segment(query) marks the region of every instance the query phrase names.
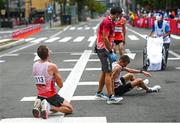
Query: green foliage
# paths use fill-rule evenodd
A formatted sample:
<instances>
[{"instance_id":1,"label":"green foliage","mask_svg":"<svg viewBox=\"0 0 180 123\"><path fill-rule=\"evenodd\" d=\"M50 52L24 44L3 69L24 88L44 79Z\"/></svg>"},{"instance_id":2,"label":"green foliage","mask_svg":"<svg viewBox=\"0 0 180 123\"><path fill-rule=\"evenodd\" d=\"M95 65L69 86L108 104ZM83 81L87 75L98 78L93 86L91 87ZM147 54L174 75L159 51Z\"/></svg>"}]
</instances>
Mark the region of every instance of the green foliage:
<instances>
[{"instance_id":1,"label":"green foliage","mask_svg":"<svg viewBox=\"0 0 180 123\"><path fill-rule=\"evenodd\" d=\"M4 8L5 4L5 0L0 0L0 9Z\"/></svg>"}]
</instances>

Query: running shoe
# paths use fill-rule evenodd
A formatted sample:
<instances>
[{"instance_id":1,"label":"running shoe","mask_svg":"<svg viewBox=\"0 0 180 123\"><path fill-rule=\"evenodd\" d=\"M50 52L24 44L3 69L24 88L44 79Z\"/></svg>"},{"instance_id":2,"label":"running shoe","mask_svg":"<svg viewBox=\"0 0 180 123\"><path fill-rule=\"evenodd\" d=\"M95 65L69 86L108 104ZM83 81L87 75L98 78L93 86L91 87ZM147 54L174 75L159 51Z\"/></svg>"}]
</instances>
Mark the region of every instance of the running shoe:
<instances>
[{"instance_id":1,"label":"running shoe","mask_svg":"<svg viewBox=\"0 0 180 123\"><path fill-rule=\"evenodd\" d=\"M40 99L36 99L34 103L34 107L32 111L33 116L36 118L40 118L40 112L41 104L41 100Z\"/></svg>"},{"instance_id":2,"label":"running shoe","mask_svg":"<svg viewBox=\"0 0 180 123\"><path fill-rule=\"evenodd\" d=\"M48 111L49 107L47 106L49 106L47 101L46 100L45 98L41 103L41 108L42 106L41 111L41 116L43 119L47 119L48 117Z\"/></svg>"},{"instance_id":3,"label":"running shoe","mask_svg":"<svg viewBox=\"0 0 180 123\"><path fill-rule=\"evenodd\" d=\"M159 92L161 88L161 86L157 85L154 86L149 88L150 89L146 92L148 93L155 92Z\"/></svg>"},{"instance_id":4,"label":"running shoe","mask_svg":"<svg viewBox=\"0 0 180 123\"><path fill-rule=\"evenodd\" d=\"M105 94L102 92L100 93L96 93L95 96L97 99L107 100L109 97Z\"/></svg>"},{"instance_id":5,"label":"running shoe","mask_svg":"<svg viewBox=\"0 0 180 123\"><path fill-rule=\"evenodd\" d=\"M116 97L113 95L107 100L107 104L117 104L122 100L124 99L121 97Z\"/></svg>"}]
</instances>

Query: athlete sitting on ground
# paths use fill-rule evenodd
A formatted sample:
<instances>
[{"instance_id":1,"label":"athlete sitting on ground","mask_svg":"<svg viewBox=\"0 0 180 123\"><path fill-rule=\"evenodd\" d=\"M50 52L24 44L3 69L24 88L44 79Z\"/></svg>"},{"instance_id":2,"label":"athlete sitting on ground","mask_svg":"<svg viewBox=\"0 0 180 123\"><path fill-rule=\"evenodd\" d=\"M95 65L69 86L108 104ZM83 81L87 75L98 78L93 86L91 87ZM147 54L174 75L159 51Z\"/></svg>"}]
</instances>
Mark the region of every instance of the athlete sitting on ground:
<instances>
[{"instance_id":1,"label":"athlete sitting on ground","mask_svg":"<svg viewBox=\"0 0 180 123\"><path fill-rule=\"evenodd\" d=\"M139 78L134 78L136 77L132 74L135 73L141 73L145 75L146 77L150 77L151 75L151 74L145 71L133 69L131 69L127 67L126 66L130 63L130 59L127 55L123 55L119 60L119 61L113 63L112 66L112 79L114 91L115 96L121 96L125 93L129 91L135 87L140 87L148 92L157 92L159 91L161 87L158 85L152 87L148 87L145 83L144 85L143 79ZM128 73L123 76L122 75L121 71L127 71ZM129 81L130 81L130 83L126 83Z\"/></svg>"},{"instance_id":2,"label":"athlete sitting on ground","mask_svg":"<svg viewBox=\"0 0 180 123\"><path fill-rule=\"evenodd\" d=\"M62 79L58 71L58 70L57 66L53 63L49 62L51 61L50 55L50 51L47 46L44 45L38 46L37 53L40 58L40 60L36 61L33 66L33 73L34 81L36 85L38 94L38 96L34 103L34 107L32 111L34 117L39 118L40 116L40 112L43 119L47 119L48 117L48 111L57 112L68 113L66 114L74 112L73 111L73 108L71 104L62 97L58 95L55 85L55 82L61 89L63 86L63 84Z\"/></svg>"}]
</instances>

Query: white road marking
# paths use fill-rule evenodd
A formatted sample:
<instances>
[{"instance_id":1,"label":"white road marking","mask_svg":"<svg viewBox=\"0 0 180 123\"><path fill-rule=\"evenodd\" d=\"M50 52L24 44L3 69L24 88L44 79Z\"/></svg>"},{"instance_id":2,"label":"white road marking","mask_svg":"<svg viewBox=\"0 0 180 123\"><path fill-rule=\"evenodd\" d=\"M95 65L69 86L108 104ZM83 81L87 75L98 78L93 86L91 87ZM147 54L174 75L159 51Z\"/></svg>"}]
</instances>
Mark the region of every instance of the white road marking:
<instances>
[{"instance_id":1,"label":"white road marking","mask_svg":"<svg viewBox=\"0 0 180 123\"><path fill-rule=\"evenodd\" d=\"M64 31L61 31L55 34L50 37L51 38L55 37L68 29L70 26L67 26L67 27L62 30Z\"/></svg>"},{"instance_id":2,"label":"white road marking","mask_svg":"<svg viewBox=\"0 0 180 123\"><path fill-rule=\"evenodd\" d=\"M180 39L180 36L174 35L171 34L171 37L178 40Z\"/></svg>"},{"instance_id":3,"label":"white road marking","mask_svg":"<svg viewBox=\"0 0 180 123\"><path fill-rule=\"evenodd\" d=\"M78 52L80 53L71 53L71 55L82 55L82 53Z\"/></svg>"},{"instance_id":4,"label":"white road marking","mask_svg":"<svg viewBox=\"0 0 180 123\"><path fill-rule=\"evenodd\" d=\"M55 41L60 39L60 37L55 37L51 38L45 41L45 43L51 43Z\"/></svg>"},{"instance_id":5,"label":"white road marking","mask_svg":"<svg viewBox=\"0 0 180 123\"><path fill-rule=\"evenodd\" d=\"M180 58L180 55L170 50L169 53L178 58Z\"/></svg>"},{"instance_id":6,"label":"white road marking","mask_svg":"<svg viewBox=\"0 0 180 123\"><path fill-rule=\"evenodd\" d=\"M145 35L143 35L127 27L126 28L126 29L136 34L145 39L146 39Z\"/></svg>"},{"instance_id":7,"label":"white road marking","mask_svg":"<svg viewBox=\"0 0 180 123\"><path fill-rule=\"evenodd\" d=\"M3 56L19 56L19 54L10 54L8 53Z\"/></svg>"},{"instance_id":8,"label":"white road marking","mask_svg":"<svg viewBox=\"0 0 180 123\"><path fill-rule=\"evenodd\" d=\"M85 30L89 30L91 28L89 27L85 27Z\"/></svg>"},{"instance_id":9,"label":"white road marking","mask_svg":"<svg viewBox=\"0 0 180 123\"><path fill-rule=\"evenodd\" d=\"M4 63L6 61L4 60L0 60L0 63Z\"/></svg>"},{"instance_id":10,"label":"white road marking","mask_svg":"<svg viewBox=\"0 0 180 123\"><path fill-rule=\"evenodd\" d=\"M100 68L87 68L84 70L91 71L98 71L102 69Z\"/></svg>"},{"instance_id":11,"label":"white road marking","mask_svg":"<svg viewBox=\"0 0 180 123\"><path fill-rule=\"evenodd\" d=\"M45 120L40 118L14 118L2 119L0 122L1 123L107 123L107 121L106 117L67 117L63 118L63 116L58 115L60 114L54 113L56 114L52 114L52 117L49 117L49 118Z\"/></svg>"},{"instance_id":12,"label":"white road marking","mask_svg":"<svg viewBox=\"0 0 180 123\"><path fill-rule=\"evenodd\" d=\"M40 57L36 54L38 53L34 53L35 56L33 61L41 60L40 59Z\"/></svg>"},{"instance_id":13,"label":"white road marking","mask_svg":"<svg viewBox=\"0 0 180 123\"><path fill-rule=\"evenodd\" d=\"M75 30L75 27L72 27L68 30Z\"/></svg>"},{"instance_id":14,"label":"white road marking","mask_svg":"<svg viewBox=\"0 0 180 123\"><path fill-rule=\"evenodd\" d=\"M138 38L134 35L128 35L128 38L131 40L139 40L139 38Z\"/></svg>"},{"instance_id":15,"label":"white road marking","mask_svg":"<svg viewBox=\"0 0 180 123\"><path fill-rule=\"evenodd\" d=\"M72 68L58 68L58 71L72 71L74 69ZM97 71L101 70L101 68L85 68L86 71Z\"/></svg>"},{"instance_id":16,"label":"white road marking","mask_svg":"<svg viewBox=\"0 0 180 123\"><path fill-rule=\"evenodd\" d=\"M90 43L88 47L92 47L96 40L97 36L92 36L87 40L91 42Z\"/></svg>"},{"instance_id":17,"label":"white road marking","mask_svg":"<svg viewBox=\"0 0 180 123\"><path fill-rule=\"evenodd\" d=\"M78 27L77 30L82 30L84 28L82 27Z\"/></svg>"},{"instance_id":18,"label":"white road marking","mask_svg":"<svg viewBox=\"0 0 180 123\"><path fill-rule=\"evenodd\" d=\"M107 121L106 117L66 117L65 119L64 117L62 123L107 123Z\"/></svg>"},{"instance_id":19,"label":"white road marking","mask_svg":"<svg viewBox=\"0 0 180 123\"><path fill-rule=\"evenodd\" d=\"M26 42L31 41L36 39L34 38L29 38L25 39Z\"/></svg>"},{"instance_id":20,"label":"white road marking","mask_svg":"<svg viewBox=\"0 0 180 123\"><path fill-rule=\"evenodd\" d=\"M70 101L74 93L78 83L85 68L89 58L90 58L92 51L90 50L85 50L80 58L71 72L64 83L63 88L59 90L61 91L57 92L62 95L62 98L63 96L66 100Z\"/></svg>"},{"instance_id":21,"label":"white road marking","mask_svg":"<svg viewBox=\"0 0 180 123\"><path fill-rule=\"evenodd\" d=\"M58 42L66 42L72 39L72 37L66 37L62 39Z\"/></svg>"},{"instance_id":22,"label":"white road marking","mask_svg":"<svg viewBox=\"0 0 180 123\"><path fill-rule=\"evenodd\" d=\"M47 37L44 37L36 39L30 42L34 43L39 43L47 39Z\"/></svg>"},{"instance_id":23,"label":"white road marking","mask_svg":"<svg viewBox=\"0 0 180 123\"><path fill-rule=\"evenodd\" d=\"M99 83L97 82L79 82L78 85L99 85Z\"/></svg>"},{"instance_id":24,"label":"white road marking","mask_svg":"<svg viewBox=\"0 0 180 123\"><path fill-rule=\"evenodd\" d=\"M78 101L91 100L100 100L96 98L94 94L93 96L73 96L72 99L74 101Z\"/></svg>"},{"instance_id":25,"label":"white road marking","mask_svg":"<svg viewBox=\"0 0 180 123\"><path fill-rule=\"evenodd\" d=\"M176 69L180 70L180 67L176 67Z\"/></svg>"},{"instance_id":26,"label":"white road marking","mask_svg":"<svg viewBox=\"0 0 180 123\"><path fill-rule=\"evenodd\" d=\"M77 59L71 59L67 60L64 60L64 62L77 62L79 60ZM101 61L98 59L90 59L87 61Z\"/></svg>"},{"instance_id":27,"label":"white road marking","mask_svg":"<svg viewBox=\"0 0 180 123\"><path fill-rule=\"evenodd\" d=\"M0 43L8 41L10 41L10 39L2 39L1 41L0 39Z\"/></svg>"},{"instance_id":28,"label":"white road marking","mask_svg":"<svg viewBox=\"0 0 180 123\"><path fill-rule=\"evenodd\" d=\"M167 59L172 61L173 60L180 60L180 58L169 58Z\"/></svg>"},{"instance_id":29,"label":"white road marking","mask_svg":"<svg viewBox=\"0 0 180 123\"><path fill-rule=\"evenodd\" d=\"M77 38L72 41L74 42L80 42L86 37L82 36L78 36Z\"/></svg>"},{"instance_id":30,"label":"white road marking","mask_svg":"<svg viewBox=\"0 0 180 123\"><path fill-rule=\"evenodd\" d=\"M125 49L126 53L124 54L128 55L131 59L134 59L136 55L136 53L131 53L130 49Z\"/></svg>"}]
</instances>

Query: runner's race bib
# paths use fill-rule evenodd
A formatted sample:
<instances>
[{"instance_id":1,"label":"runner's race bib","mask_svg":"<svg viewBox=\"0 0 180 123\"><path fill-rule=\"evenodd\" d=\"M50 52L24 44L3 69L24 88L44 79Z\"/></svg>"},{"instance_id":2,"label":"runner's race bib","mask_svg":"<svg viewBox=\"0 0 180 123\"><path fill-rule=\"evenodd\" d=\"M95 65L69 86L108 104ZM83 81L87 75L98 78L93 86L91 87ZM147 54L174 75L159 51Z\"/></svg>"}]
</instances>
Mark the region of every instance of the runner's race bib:
<instances>
[{"instance_id":1,"label":"runner's race bib","mask_svg":"<svg viewBox=\"0 0 180 123\"><path fill-rule=\"evenodd\" d=\"M118 32L122 32L123 28L121 27L115 27L115 30L113 31Z\"/></svg>"},{"instance_id":2,"label":"runner's race bib","mask_svg":"<svg viewBox=\"0 0 180 123\"><path fill-rule=\"evenodd\" d=\"M43 76L34 76L34 80L36 84L46 85L45 77Z\"/></svg>"}]
</instances>

